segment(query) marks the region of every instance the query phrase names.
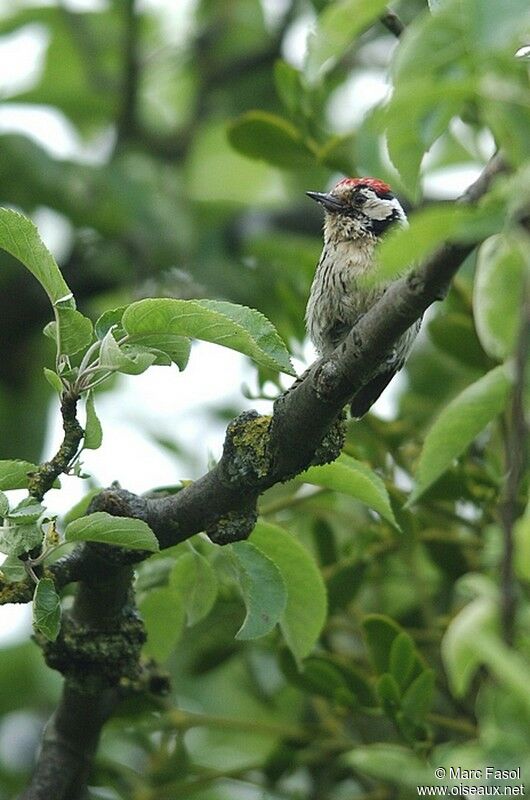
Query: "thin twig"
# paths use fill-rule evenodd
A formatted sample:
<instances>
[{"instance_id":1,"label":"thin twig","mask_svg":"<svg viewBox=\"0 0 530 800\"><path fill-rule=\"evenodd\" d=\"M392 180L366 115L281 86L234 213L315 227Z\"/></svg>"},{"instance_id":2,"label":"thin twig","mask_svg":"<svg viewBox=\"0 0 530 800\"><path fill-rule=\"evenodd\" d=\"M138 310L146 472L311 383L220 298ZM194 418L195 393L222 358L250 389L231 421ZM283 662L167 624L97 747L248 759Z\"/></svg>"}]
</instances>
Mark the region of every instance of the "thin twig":
<instances>
[{"instance_id":1,"label":"thin twig","mask_svg":"<svg viewBox=\"0 0 530 800\"><path fill-rule=\"evenodd\" d=\"M68 471L70 464L77 454L84 432L76 417L77 404L79 397L74 394L64 393L61 399L61 411L63 422L64 437L59 449L52 459L40 465L34 473L30 475L28 483L29 494L40 502L46 493L51 489L58 476Z\"/></svg>"}]
</instances>

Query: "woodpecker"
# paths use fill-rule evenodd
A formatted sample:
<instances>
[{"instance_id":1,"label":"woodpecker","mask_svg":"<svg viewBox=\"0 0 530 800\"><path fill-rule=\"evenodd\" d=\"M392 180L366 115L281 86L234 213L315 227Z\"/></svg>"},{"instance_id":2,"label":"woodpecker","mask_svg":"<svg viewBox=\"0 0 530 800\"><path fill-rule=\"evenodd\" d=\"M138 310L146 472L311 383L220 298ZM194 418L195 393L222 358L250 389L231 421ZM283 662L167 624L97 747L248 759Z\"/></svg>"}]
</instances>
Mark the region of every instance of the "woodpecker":
<instances>
[{"instance_id":1,"label":"woodpecker","mask_svg":"<svg viewBox=\"0 0 530 800\"><path fill-rule=\"evenodd\" d=\"M327 356L345 339L349 332L370 307L375 304L386 290L388 284L383 283L367 288L359 285L358 278L372 270L374 263L374 251L378 241L391 226L408 224L405 212L387 184L376 178L348 178L339 181L329 193L308 191L307 195L324 207L324 245L314 277L306 310L306 324L310 338L321 356ZM371 380L356 393L351 402L351 415L358 418L365 414L404 364L420 327L420 320L403 334Z\"/></svg>"}]
</instances>

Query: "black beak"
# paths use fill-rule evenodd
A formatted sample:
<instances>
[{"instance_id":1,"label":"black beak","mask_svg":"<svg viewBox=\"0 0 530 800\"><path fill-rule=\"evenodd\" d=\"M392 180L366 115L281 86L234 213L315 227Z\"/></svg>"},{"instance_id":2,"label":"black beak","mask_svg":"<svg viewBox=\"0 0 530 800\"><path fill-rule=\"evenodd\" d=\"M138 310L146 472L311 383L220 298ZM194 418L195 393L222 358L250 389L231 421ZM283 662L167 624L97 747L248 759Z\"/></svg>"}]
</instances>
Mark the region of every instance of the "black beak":
<instances>
[{"instance_id":1,"label":"black beak","mask_svg":"<svg viewBox=\"0 0 530 800\"><path fill-rule=\"evenodd\" d=\"M336 197L329 193L324 193L308 191L307 190L306 195L323 205L326 210L332 212L340 212L345 210L345 205Z\"/></svg>"}]
</instances>

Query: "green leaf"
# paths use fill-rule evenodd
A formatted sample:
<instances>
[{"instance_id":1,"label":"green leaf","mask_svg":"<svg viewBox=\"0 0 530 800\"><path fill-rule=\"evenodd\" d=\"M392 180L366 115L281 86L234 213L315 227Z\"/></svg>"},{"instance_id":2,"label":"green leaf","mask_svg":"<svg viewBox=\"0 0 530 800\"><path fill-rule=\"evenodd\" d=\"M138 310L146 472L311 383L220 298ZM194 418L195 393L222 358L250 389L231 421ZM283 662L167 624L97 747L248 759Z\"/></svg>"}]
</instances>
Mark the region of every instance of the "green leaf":
<instances>
[{"instance_id":1,"label":"green leaf","mask_svg":"<svg viewBox=\"0 0 530 800\"><path fill-rule=\"evenodd\" d=\"M458 312L448 312L440 313L429 321L427 328L428 334L437 348L448 354L454 359L464 365L483 371L492 365L484 351L478 338L470 314Z\"/></svg>"},{"instance_id":2,"label":"green leaf","mask_svg":"<svg viewBox=\"0 0 530 800\"><path fill-rule=\"evenodd\" d=\"M193 625L202 619L210 612L216 600L218 591L218 582L215 572L207 559L197 552L186 552L176 560L169 577L169 585L181 592L187 617L188 624Z\"/></svg>"},{"instance_id":3,"label":"green leaf","mask_svg":"<svg viewBox=\"0 0 530 800\"><path fill-rule=\"evenodd\" d=\"M427 669L420 673L407 689L402 698L401 705L401 709L406 717L416 724L422 724L432 705L435 685L435 672L431 669Z\"/></svg>"},{"instance_id":4,"label":"green leaf","mask_svg":"<svg viewBox=\"0 0 530 800\"><path fill-rule=\"evenodd\" d=\"M56 306L55 311L60 333L59 344L60 353L68 355L73 355L87 348L91 343L93 336L93 326L91 320L76 310L68 307ZM46 335L57 341L57 322L53 321L48 324L44 331Z\"/></svg>"},{"instance_id":5,"label":"green leaf","mask_svg":"<svg viewBox=\"0 0 530 800\"><path fill-rule=\"evenodd\" d=\"M55 641L60 629L61 610L60 599L56 592L53 580L49 578L42 578L38 583L36 587L33 599L33 622L36 629L45 636L45 638L51 641Z\"/></svg>"},{"instance_id":6,"label":"green leaf","mask_svg":"<svg viewBox=\"0 0 530 800\"><path fill-rule=\"evenodd\" d=\"M376 670L380 675L389 672L392 647L394 640L403 632L397 623L385 615L371 614L365 617L362 622L362 627L370 653L371 658Z\"/></svg>"},{"instance_id":7,"label":"green leaf","mask_svg":"<svg viewBox=\"0 0 530 800\"><path fill-rule=\"evenodd\" d=\"M514 546L515 544L514 561L514 565L517 576L522 580L530 583L530 501L529 501L525 514L517 520L515 527Z\"/></svg>"},{"instance_id":8,"label":"green leaf","mask_svg":"<svg viewBox=\"0 0 530 800\"><path fill-rule=\"evenodd\" d=\"M4 518L9 511L9 501L7 497L4 493L0 491L0 518Z\"/></svg>"},{"instance_id":9,"label":"green leaf","mask_svg":"<svg viewBox=\"0 0 530 800\"><path fill-rule=\"evenodd\" d=\"M286 588L281 573L272 560L262 553L259 549L249 542L236 542L230 546L238 566L241 577L241 584L247 612L244 622L236 635L237 639L244 640L257 638L265 635L270 632L279 621L286 605L287 597Z\"/></svg>"},{"instance_id":10,"label":"green leaf","mask_svg":"<svg viewBox=\"0 0 530 800\"><path fill-rule=\"evenodd\" d=\"M96 320L94 328L97 338L101 340L104 339L108 332L115 327L120 327L123 314L127 307L127 305L123 305L106 311Z\"/></svg>"},{"instance_id":11,"label":"green leaf","mask_svg":"<svg viewBox=\"0 0 530 800\"><path fill-rule=\"evenodd\" d=\"M299 674L298 685L306 691L308 690L312 692L334 700L337 690L349 689L340 669L326 657L313 656L304 660L303 665L303 672Z\"/></svg>"},{"instance_id":12,"label":"green leaf","mask_svg":"<svg viewBox=\"0 0 530 800\"><path fill-rule=\"evenodd\" d=\"M388 716L393 717L400 706L401 700L401 696L398 684L394 677L390 673L385 673L378 678L376 685L376 689L377 695L385 712Z\"/></svg>"},{"instance_id":13,"label":"green leaf","mask_svg":"<svg viewBox=\"0 0 530 800\"><path fill-rule=\"evenodd\" d=\"M468 79L459 79L453 78L442 86L423 76L406 82L396 83L395 90L386 108L386 137L390 158L400 175L412 199L417 200L419 196L419 177L420 167L423 157L438 137L444 134L452 117L459 113L463 105L473 94L475 82Z\"/></svg>"},{"instance_id":14,"label":"green leaf","mask_svg":"<svg viewBox=\"0 0 530 800\"><path fill-rule=\"evenodd\" d=\"M385 519L397 528L399 527L393 513L387 491L382 479L365 464L343 453L334 463L311 467L300 475L300 479L305 482L334 490L351 496L364 503L375 510Z\"/></svg>"},{"instance_id":15,"label":"green leaf","mask_svg":"<svg viewBox=\"0 0 530 800\"><path fill-rule=\"evenodd\" d=\"M101 424L96 414L94 396L92 390L88 394L86 402L86 417L84 439L84 447L87 449L97 449L101 446L103 433L102 432Z\"/></svg>"},{"instance_id":16,"label":"green leaf","mask_svg":"<svg viewBox=\"0 0 530 800\"><path fill-rule=\"evenodd\" d=\"M96 512L87 516L79 517L67 525L65 532L65 541L89 541L124 547L130 549L155 552L159 550L158 540L147 524L142 520L126 517L113 516L105 512Z\"/></svg>"},{"instance_id":17,"label":"green leaf","mask_svg":"<svg viewBox=\"0 0 530 800\"><path fill-rule=\"evenodd\" d=\"M410 218L408 227L398 227L384 238L377 250L377 267L369 276L370 283L389 280L405 272L446 240L457 240L462 243L475 241L488 235L502 225L502 219L494 209L481 207L477 209L452 205L435 205L414 213Z\"/></svg>"},{"instance_id":18,"label":"green leaf","mask_svg":"<svg viewBox=\"0 0 530 800\"><path fill-rule=\"evenodd\" d=\"M510 389L510 381L505 367L501 365L492 370L468 387L445 407L427 434L417 468L416 478L417 484L406 505L412 505L451 465L454 459L461 455L472 441L483 429L503 408Z\"/></svg>"},{"instance_id":19,"label":"green leaf","mask_svg":"<svg viewBox=\"0 0 530 800\"><path fill-rule=\"evenodd\" d=\"M136 375L142 373L152 365L156 359L155 355L148 352L142 351L132 354L125 352L123 348L119 346L114 337L112 330L111 328L102 340L99 360L100 366L111 371L117 371L126 374Z\"/></svg>"},{"instance_id":20,"label":"green leaf","mask_svg":"<svg viewBox=\"0 0 530 800\"><path fill-rule=\"evenodd\" d=\"M161 299L145 299L132 304L125 311L122 322L125 329L130 335L169 334L204 340L225 346L243 353L249 356L260 365L290 374L294 374L286 348L271 323L260 313L252 309L222 301L206 300L183 300L165 298Z\"/></svg>"},{"instance_id":21,"label":"green leaf","mask_svg":"<svg viewBox=\"0 0 530 800\"><path fill-rule=\"evenodd\" d=\"M185 620L185 606L183 598L179 591L167 586L162 588L151 589L140 603L140 611L145 623L147 632L147 641L143 648L145 653L159 661L163 662L167 660L181 636Z\"/></svg>"},{"instance_id":22,"label":"green leaf","mask_svg":"<svg viewBox=\"0 0 530 800\"><path fill-rule=\"evenodd\" d=\"M128 340L132 345L145 347L151 349L153 353L163 354L168 357L169 363L173 362L181 371L185 369L189 359L191 347L191 343L188 338L169 333L157 333L151 334L146 334L129 335ZM159 358L153 363L159 363Z\"/></svg>"},{"instance_id":23,"label":"green leaf","mask_svg":"<svg viewBox=\"0 0 530 800\"><path fill-rule=\"evenodd\" d=\"M321 573L311 554L288 532L277 526L265 522L259 519L250 538L250 542L271 560L280 571L287 590L287 602L280 618L280 625L285 641L298 662L310 653L319 637L326 619L327 607L326 590Z\"/></svg>"},{"instance_id":24,"label":"green leaf","mask_svg":"<svg viewBox=\"0 0 530 800\"><path fill-rule=\"evenodd\" d=\"M310 84L315 84L337 64L347 50L351 48L357 35L376 20L386 6L385 0L341 0L327 6L319 17L316 32L308 39L308 48L304 70L306 78Z\"/></svg>"},{"instance_id":25,"label":"green leaf","mask_svg":"<svg viewBox=\"0 0 530 800\"><path fill-rule=\"evenodd\" d=\"M43 538L43 534L38 526L34 524L21 524L10 526L6 525L0 528L0 552L4 553L9 556L17 556L30 551L41 544Z\"/></svg>"},{"instance_id":26,"label":"green leaf","mask_svg":"<svg viewBox=\"0 0 530 800\"><path fill-rule=\"evenodd\" d=\"M45 508L33 498L30 497L23 500L7 514L7 517L12 520L18 525L36 522L44 512Z\"/></svg>"},{"instance_id":27,"label":"green leaf","mask_svg":"<svg viewBox=\"0 0 530 800\"><path fill-rule=\"evenodd\" d=\"M424 762L408 748L392 744L374 744L358 747L343 756L345 762L355 769L374 778L410 788L416 793L418 785L432 784L433 774L431 769L425 766Z\"/></svg>"},{"instance_id":28,"label":"green leaf","mask_svg":"<svg viewBox=\"0 0 530 800\"><path fill-rule=\"evenodd\" d=\"M498 614L494 598L483 596L475 599L466 605L450 623L442 640L441 647L441 652L451 688L456 696L462 696L466 693L475 674L480 665L484 663L484 649L482 645L482 637L496 637L498 630Z\"/></svg>"},{"instance_id":29,"label":"green leaf","mask_svg":"<svg viewBox=\"0 0 530 800\"><path fill-rule=\"evenodd\" d=\"M27 578L27 573L22 561L16 556L8 556L2 563L0 566L0 571L7 580L11 582L18 582Z\"/></svg>"},{"instance_id":30,"label":"green leaf","mask_svg":"<svg viewBox=\"0 0 530 800\"><path fill-rule=\"evenodd\" d=\"M276 90L283 104L292 115L296 115L298 111L303 90L300 72L294 67L286 61L279 59L274 66L274 77Z\"/></svg>"},{"instance_id":31,"label":"green leaf","mask_svg":"<svg viewBox=\"0 0 530 800\"><path fill-rule=\"evenodd\" d=\"M242 154L250 158L263 160L273 165L286 169L308 168L315 163L315 155L304 141L299 131L288 121L280 117L267 112L257 111L249 111L233 122L228 129L228 138L232 147Z\"/></svg>"},{"instance_id":32,"label":"green leaf","mask_svg":"<svg viewBox=\"0 0 530 800\"><path fill-rule=\"evenodd\" d=\"M47 381L58 394L61 395L64 387L58 374L52 370L44 367L44 375Z\"/></svg>"},{"instance_id":33,"label":"green leaf","mask_svg":"<svg viewBox=\"0 0 530 800\"><path fill-rule=\"evenodd\" d=\"M21 460L5 460L0 462L0 490L5 490L27 488L28 484L28 474L35 471L39 468L33 463Z\"/></svg>"},{"instance_id":34,"label":"green leaf","mask_svg":"<svg viewBox=\"0 0 530 800\"><path fill-rule=\"evenodd\" d=\"M390 653L389 666L391 674L401 688L407 687L415 664L416 655L413 641L407 633L401 632L396 637L392 643Z\"/></svg>"},{"instance_id":35,"label":"green leaf","mask_svg":"<svg viewBox=\"0 0 530 800\"><path fill-rule=\"evenodd\" d=\"M519 326L519 315L517 311L521 306L525 273L525 265L521 254L516 245L503 234L493 236L483 243L478 252L473 297L473 307L476 329L482 345L490 356L501 361L507 358L513 351Z\"/></svg>"},{"instance_id":36,"label":"green leaf","mask_svg":"<svg viewBox=\"0 0 530 800\"><path fill-rule=\"evenodd\" d=\"M74 303L70 289L64 279L54 258L42 241L35 225L27 218L12 209L0 208L0 246L20 261L37 279L43 287L53 306L64 298L68 298L67 302L73 309Z\"/></svg>"}]
</instances>

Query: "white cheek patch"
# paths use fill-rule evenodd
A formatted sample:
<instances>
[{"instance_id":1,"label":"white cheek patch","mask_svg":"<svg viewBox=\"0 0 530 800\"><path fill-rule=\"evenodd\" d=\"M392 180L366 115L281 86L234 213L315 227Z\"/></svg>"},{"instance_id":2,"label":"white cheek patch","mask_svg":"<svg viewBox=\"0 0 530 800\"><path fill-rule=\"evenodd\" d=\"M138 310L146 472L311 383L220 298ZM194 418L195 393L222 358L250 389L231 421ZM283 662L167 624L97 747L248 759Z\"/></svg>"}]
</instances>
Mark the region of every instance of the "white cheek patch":
<instances>
[{"instance_id":1,"label":"white cheek patch","mask_svg":"<svg viewBox=\"0 0 530 800\"><path fill-rule=\"evenodd\" d=\"M365 191L367 199L363 207L363 213L375 220L383 220L388 218L396 211L405 225L406 223L406 218L403 210L399 202L396 198L386 199L378 197L376 193L371 190Z\"/></svg>"}]
</instances>

